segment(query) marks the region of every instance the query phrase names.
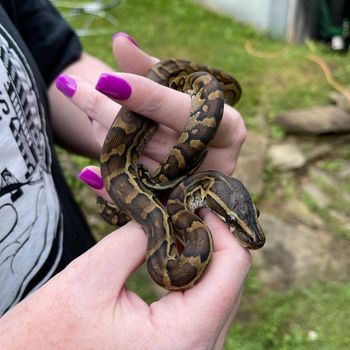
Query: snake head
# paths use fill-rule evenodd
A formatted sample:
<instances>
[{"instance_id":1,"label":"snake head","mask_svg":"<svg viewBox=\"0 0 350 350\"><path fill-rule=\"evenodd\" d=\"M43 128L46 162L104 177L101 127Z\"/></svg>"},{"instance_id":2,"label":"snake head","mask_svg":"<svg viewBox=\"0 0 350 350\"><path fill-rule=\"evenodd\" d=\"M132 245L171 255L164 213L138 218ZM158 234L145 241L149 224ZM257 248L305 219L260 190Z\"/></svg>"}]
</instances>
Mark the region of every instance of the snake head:
<instances>
[{"instance_id":1,"label":"snake head","mask_svg":"<svg viewBox=\"0 0 350 350\"><path fill-rule=\"evenodd\" d=\"M239 208L235 208L235 211L230 211L227 216L225 220L228 225L231 232L239 241L241 245L249 249L259 249L264 245L265 241L265 236L259 223L258 220L259 213L255 206L252 202L245 203L240 205Z\"/></svg>"},{"instance_id":2,"label":"snake head","mask_svg":"<svg viewBox=\"0 0 350 350\"><path fill-rule=\"evenodd\" d=\"M259 249L265 244L265 236L261 227L258 221L259 212L254 204L248 191L242 183L238 179L222 174L218 175L213 172L206 172L215 180L210 187L211 192L216 194L213 197L209 195L209 207L221 217L228 225L232 233L239 241L241 245L249 249Z\"/></svg>"}]
</instances>

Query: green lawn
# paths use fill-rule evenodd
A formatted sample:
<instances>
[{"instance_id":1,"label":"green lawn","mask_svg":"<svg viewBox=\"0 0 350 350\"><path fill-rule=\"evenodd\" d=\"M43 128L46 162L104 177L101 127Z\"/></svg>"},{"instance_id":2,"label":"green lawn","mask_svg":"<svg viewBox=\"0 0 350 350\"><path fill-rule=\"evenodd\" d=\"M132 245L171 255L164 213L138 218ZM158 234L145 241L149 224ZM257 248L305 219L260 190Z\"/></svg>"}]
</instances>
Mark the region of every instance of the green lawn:
<instances>
[{"instance_id":1,"label":"green lawn","mask_svg":"<svg viewBox=\"0 0 350 350\"><path fill-rule=\"evenodd\" d=\"M336 55L320 44L286 46L285 42L276 40L234 21L230 18L214 14L188 0L128 0L110 12L119 20L114 29L101 19L93 23L95 27L107 29L108 33L99 36L81 38L86 50L114 66L114 61L111 50L111 38L114 33L120 31L128 32L144 50L160 58L173 57L184 58L222 68L231 73L241 82L243 89L243 97L237 107L244 117L249 128L259 131L255 117L262 114L269 122L270 137L275 138L283 136L280 129L273 123L273 118L279 111L329 103L328 95L331 90L318 66L306 58L311 52L324 58L330 65L336 80L345 85L350 84L350 65L349 56ZM281 350L294 349L341 350L350 349L350 320L349 316L350 304L350 284L335 283L331 281L314 281L304 290L292 290L284 293L262 288L251 272L243 300L239 316L229 335L225 349L258 350L262 349ZM141 293L148 300L155 298L142 273L132 279L130 285ZM247 53L245 46L248 40L252 40L255 50L276 53L278 59L263 59ZM73 189L81 186L68 174ZM80 167L89 161L75 158ZM73 24L79 26L79 20Z\"/></svg>"},{"instance_id":2,"label":"green lawn","mask_svg":"<svg viewBox=\"0 0 350 350\"><path fill-rule=\"evenodd\" d=\"M240 320L232 328L227 341L226 349L259 350L342 350L349 349L350 341L349 324L350 284L328 283L316 283L305 289L290 291L286 293L279 293L271 291L260 291L256 293L246 293L246 298L243 302L240 312Z\"/></svg>"}]
</instances>

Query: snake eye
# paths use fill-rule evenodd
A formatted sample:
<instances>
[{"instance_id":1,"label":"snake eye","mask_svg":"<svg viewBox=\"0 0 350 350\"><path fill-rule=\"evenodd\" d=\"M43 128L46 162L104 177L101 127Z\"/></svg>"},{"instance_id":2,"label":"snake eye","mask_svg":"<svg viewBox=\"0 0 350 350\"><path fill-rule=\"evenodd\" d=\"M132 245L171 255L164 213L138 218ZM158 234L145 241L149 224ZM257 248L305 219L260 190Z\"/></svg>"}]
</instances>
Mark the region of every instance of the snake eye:
<instances>
[{"instance_id":1,"label":"snake eye","mask_svg":"<svg viewBox=\"0 0 350 350\"><path fill-rule=\"evenodd\" d=\"M260 212L258 208L256 208L257 217L261 216L260 215Z\"/></svg>"},{"instance_id":2,"label":"snake eye","mask_svg":"<svg viewBox=\"0 0 350 350\"><path fill-rule=\"evenodd\" d=\"M237 219L236 216L232 215L231 215L227 217L227 223L230 225L236 224L237 223Z\"/></svg>"}]
</instances>

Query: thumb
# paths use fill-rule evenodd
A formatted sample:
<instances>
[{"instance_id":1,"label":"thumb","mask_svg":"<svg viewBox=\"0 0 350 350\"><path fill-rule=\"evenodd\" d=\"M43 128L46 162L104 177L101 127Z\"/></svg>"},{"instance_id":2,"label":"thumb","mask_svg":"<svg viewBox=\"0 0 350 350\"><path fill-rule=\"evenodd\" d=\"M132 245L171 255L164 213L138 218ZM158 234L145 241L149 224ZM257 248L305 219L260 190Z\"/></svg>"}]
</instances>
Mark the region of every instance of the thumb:
<instances>
[{"instance_id":1,"label":"thumb","mask_svg":"<svg viewBox=\"0 0 350 350\"><path fill-rule=\"evenodd\" d=\"M84 285L84 289L87 294L90 292L96 295L96 290L102 290L105 297L109 297L109 293L114 295L119 292L124 285L130 274L143 262L145 255L147 243L147 239L145 233L136 222L132 221L121 228L113 232L101 240L92 248L75 260L66 268L66 272L69 272L75 283L80 283Z\"/></svg>"},{"instance_id":2,"label":"thumb","mask_svg":"<svg viewBox=\"0 0 350 350\"><path fill-rule=\"evenodd\" d=\"M145 255L147 243L147 238L145 233L141 226L134 221L132 221L111 233L99 242L91 249L80 257L83 261L82 266L87 266L84 268L91 268L94 273L94 279L91 281L94 288L95 284L109 286L113 285L120 289L125 283L130 274L143 262ZM99 195L103 197L108 201L112 201L103 185L100 169L95 166L88 166L82 170L78 177Z\"/></svg>"},{"instance_id":3,"label":"thumb","mask_svg":"<svg viewBox=\"0 0 350 350\"><path fill-rule=\"evenodd\" d=\"M151 67L159 61L155 58L147 54L139 48L135 40L125 33L120 32L113 36L113 52L118 64L121 71L135 74L145 76Z\"/></svg>"}]
</instances>

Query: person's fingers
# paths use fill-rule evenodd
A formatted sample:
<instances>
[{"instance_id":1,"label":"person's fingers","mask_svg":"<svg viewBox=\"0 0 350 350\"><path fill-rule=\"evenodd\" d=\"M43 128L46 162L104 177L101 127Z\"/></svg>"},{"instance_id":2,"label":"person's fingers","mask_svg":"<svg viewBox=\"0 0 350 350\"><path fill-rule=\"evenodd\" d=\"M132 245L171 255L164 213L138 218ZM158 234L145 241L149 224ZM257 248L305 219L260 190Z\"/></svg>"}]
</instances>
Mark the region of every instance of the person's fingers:
<instances>
[{"instance_id":1,"label":"person's fingers","mask_svg":"<svg viewBox=\"0 0 350 350\"><path fill-rule=\"evenodd\" d=\"M96 166L88 166L83 169L82 170L78 176L80 180L84 182L86 184L92 189L96 192L96 194L101 196L108 201L109 201L113 202L109 196L104 186L103 181L101 174L100 168Z\"/></svg>"},{"instance_id":2,"label":"person's fingers","mask_svg":"<svg viewBox=\"0 0 350 350\"><path fill-rule=\"evenodd\" d=\"M138 75L127 73L110 74L106 73L101 75L96 85L97 90L124 106L131 110L170 128L179 132L183 130L189 115L191 104L191 99L189 95L161 85L149 79Z\"/></svg>"},{"instance_id":3,"label":"person's fingers","mask_svg":"<svg viewBox=\"0 0 350 350\"><path fill-rule=\"evenodd\" d=\"M102 74L99 79L96 85L97 90L129 109L155 121L155 122L166 126L174 130L178 133L182 132L188 120L191 108L191 97L187 94L156 83L144 77L138 75L127 73L120 73L116 74ZM245 136L245 129L243 121L239 113L232 107L225 105L224 112L221 124L211 145L215 147L225 148L232 147L233 140L240 144Z\"/></svg>"},{"instance_id":4,"label":"person's fingers","mask_svg":"<svg viewBox=\"0 0 350 350\"><path fill-rule=\"evenodd\" d=\"M91 118L90 118L93 134L96 140L101 149L103 145L105 140L106 135L108 130L106 127L95 120Z\"/></svg>"},{"instance_id":5,"label":"person's fingers","mask_svg":"<svg viewBox=\"0 0 350 350\"><path fill-rule=\"evenodd\" d=\"M239 244L232 236L225 224L212 213L202 210L203 216L210 229L213 233L214 245L214 255L210 266L206 274L197 286L185 292L187 298L193 298L198 301L204 298L212 298L213 302L223 290L234 299L237 296L242 286L246 275L250 267L251 261L250 253ZM86 183L96 190L98 194L109 200L109 198L103 186L99 168L93 166L89 166L82 171L79 177ZM215 285L215 288L210 288L210 286ZM211 303L207 303L207 306L210 307Z\"/></svg>"},{"instance_id":6,"label":"person's fingers","mask_svg":"<svg viewBox=\"0 0 350 350\"><path fill-rule=\"evenodd\" d=\"M213 348L218 350L223 349L227 335L230 329L239 309L241 299L243 291L243 288L242 288L239 296L236 300L231 311L231 312L227 318L224 325L219 333L219 334L215 342L215 346Z\"/></svg>"},{"instance_id":7,"label":"person's fingers","mask_svg":"<svg viewBox=\"0 0 350 350\"><path fill-rule=\"evenodd\" d=\"M121 228L113 232L101 240L93 247L70 264L66 269L74 279L73 284L84 285L84 292L86 295L99 291L106 296L102 298L116 297L131 273L138 268L144 260L147 244L147 239L143 229L134 221L132 221ZM96 301L98 296L96 294Z\"/></svg>"},{"instance_id":8,"label":"person's fingers","mask_svg":"<svg viewBox=\"0 0 350 350\"><path fill-rule=\"evenodd\" d=\"M229 323L236 313L239 303L243 283L251 264L250 254L234 239L226 226L212 213L205 212L203 216L210 229L213 233L214 241L214 255L207 272L199 283L190 289L183 292L172 292L149 306L150 307L154 320L171 318L177 320L177 328L185 331L189 329L195 333L201 334L200 342L208 342L210 348L219 348L223 343L223 338L229 328Z\"/></svg>"},{"instance_id":9,"label":"person's fingers","mask_svg":"<svg viewBox=\"0 0 350 350\"><path fill-rule=\"evenodd\" d=\"M115 102L103 94L97 91L93 85L78 77L62 74L57 78L56 83L57 88L65 95L90 118L93 132L98 144L102 147L107 132L120 109L120 105ZM146 144L143 153L140 157L141 162L147 165L151 169L155 168L175 143L178 137L178 133L171 129L164 126L160 125L158 130ZM72 90L71 86L75 87Z\"/></svg>"},{"instance_id":10,"label":"person's fingers","mask_svg":"<svg viewBox=\"0 0 350 350\"><path fill-rule=\"evenodd\" d=\"M150 141L144 151L144 155L157 162L161 161L166 153L176 141L178 135L183 129L188 119L191 103L188 95L157 84L143 77L132 74L124 74L114 75L108 74L101 77L96 87L104 93L102 94L95 90L93 86L79 78L62 75L56 81L57 86L64 94L67 86L71 83L75 85L75 93L70 95L70 99L94 121L92 124L95 135L100 145L102 145L105 135L121 106L105 95L113 95L112 98L130 109L154 120L163 127L162 131L155 134L153 140L153 147ZM246 130L240 114L234 109L226 105L222 123L215 138L211 144L211 149L201 169L217 169L231 175L233 169L233 165L246 134ZM120 97L120 93L124 99L115 98L115 94ZM223 169L223 164L228 164L227 169ZM168 147L159 147L164 144Z\"/></svg>"},{"instance_id":11,"label":"person's fingers","mask_svg":"<svg viewBox=\"0 0 350 350\"><path fill-rule=\"evenodd\" d=\"M239 297L246 275L250 268L251 264L251 257L249 251L241 246L232 236L226 225L211 212L205 211L204 219L213 234L214 244L214 254L210 265L207 272L199 283L194 287L185 292L185 296L188 302L192 304L195 309L201 310L203 317L208 314L222 318L221 322L224 322L228 317L236 301Z\"/></svg>"},{"instance_id":12,"label":"person's fingers","mask_svg":"<svg viewBox=\"0 0 350 350\"><path fill-rule=\"evenodd\" d=\"M150 68L160 61L156 58L151 56L141 50L135 40L125 33L118 33L114 36L113 45L113 50L118 63L122 72L134 73L140 75L145 76ZM222 147L226 147L227 143L231 144L233 135L235 135L237 140L236 142L240 144L245 139L245 130L243 121L239 113L234 109L226 105L225 110L224 117L222 121L221 128L224 132L219 131L215 141ZM243 129L241 128L243 124Z\"/></svg>"},{"instance_id":13,"label":"person's fingers","mask_svg":"<svg viewBox=\"0 0 350 350\"><path fill-rule=\"evenodd\" d=\"M97 91L92 84L79 77L63 74L61 74L56 80L56 87L65 95L90 118L101 124L107 129L109 128L120 108L120 105L119 105L101 93ZM74 86L74 90L70 93L68 92L69 86Z\"/></svg>"},{"instance_id":14,"label":"person's fingers","mask_svg":"<svg viewBox=\"0 0 350 350\"><path fill-rule=\"evenodd\" d=\"M115 245L119 245L123 252L123 254L116 252L115 260L119 259L121 266L119 278L114 280L115 283L121 282L120 286L122 286L129 275L132 272L137 268L144 258L146 249L145 242L146 236L143 230L137 223L132 221L108 236L118 235L120 237L112 238L106 238L98 245L102 246L98 249L108 249L108 244L112 244L112 239L116 241L120 240L120 242ZM81 180L92 188L100 196L109 201L113 202L109 196L103 184L100 168L91 165L83 169L79 175L80 180ZM128 266L124 266L126 255L124 253L126 251L133 252L133 259L130 260ZM135 249L139 249L134 256L134 250L133 245L138 235L142 235L139 244L135 245ZM133 234L137 231L136 236L129 240L125 236ZM111 281L106 279L105 283L109 283ZM105 243L107 247L103 247ZM96 252L96 256L100 253ZM103 271L98 272L103 274ZM103 241L109 241L106 243Z\"/></svg>"},{"instance_id":15,"label":"person's fingers","mask_svg":"<svg viewBox=\"0 0 350 350\"><path fill-rule=\"evenodd\" d=\"M240 146L244 142L246 135L246 131L245 124L240 113L234 108L226 104L225 103L223 117L218 131L216 136L211 145L215 147L224 148L229 148L235 150L239 153Z\"/></svg>"},{"instance_id":16,"label":"person's fingers","mask_svg":"<svg viewBox=\"0 0 350 350\"><path fill-rule=\"evenodd\" d=\"M167 126L178 132L182 131L187 119L190 109L191 104L189 95L180 92L160 85L146 78L134 74L124 73L117 74L102 74L96 85L96 89L89 83L78 77L65 75L60 75L56 81L56 85L59 90L67 95L67 86L70 84L75 86L74 93L69 96L72 102L85 112L88 116L107 128L109 128L120 107L114 100L132 110L159 123Z\"/></svg>"},{"instance_id":17,"label":"person's fingers","mask_svg":"<svg viewBox=\"0 0 350 350\"><path fill-rule=\"evenodd\" d=\"M119 66L121 71L126 72L132 73L144 76L146 75L150 68L158 62L159 60L147 54L141 50L135 40L125 33L117 33L113 38L113 51L117 62Z\"/></svg>"},{"instance_id":18,"label":"person's fingers","mask_svg":"<svg viewBox=\"0 0 350 350\"><path fill-rule=\"evenodd\" d=\"M237 159L242 145L246 137L246 130L244 122L237 110L225 104L225 110L222 122L216 136L210 146L210 151L198 171L202 171L208 169L220 171L227 175L232 175L235 169Z\"/></svg>"}]
</instances>

